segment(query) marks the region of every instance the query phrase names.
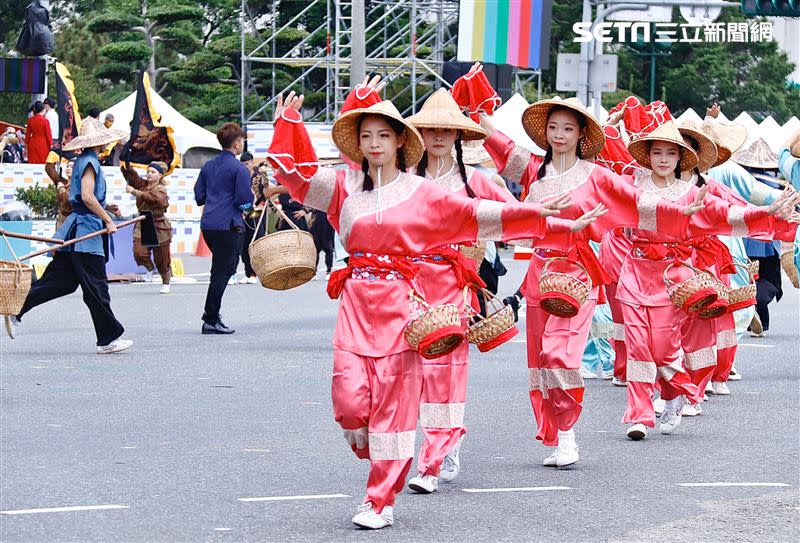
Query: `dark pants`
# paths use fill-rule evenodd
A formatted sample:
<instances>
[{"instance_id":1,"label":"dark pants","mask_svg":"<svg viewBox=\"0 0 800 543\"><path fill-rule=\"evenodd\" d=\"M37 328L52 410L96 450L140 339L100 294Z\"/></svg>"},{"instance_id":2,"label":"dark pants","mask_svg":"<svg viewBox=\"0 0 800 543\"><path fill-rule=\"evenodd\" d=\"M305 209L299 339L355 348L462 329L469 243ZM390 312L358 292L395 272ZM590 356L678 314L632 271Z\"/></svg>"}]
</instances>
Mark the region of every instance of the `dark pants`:
<instances>
[{"instance_id":1,"label":"dark pants","mask_svg":"<svg viewBox=\"0 0 800 543\"><path fill-rule=\"evenodd\" d=\"M317 265L319 261L319 253L324 251L326 269L327 273L331 273L334 255L334 231L327 219L325 213L318 211L314 211L314 220L310 229L314 242L317 253Z\"/></svg>"},{"instance_id":2,"label":"dark pants","mask_svg":"<svg viewBox=\"0 0 800 543\"><path fill-rule=\"evenodd\" d=\"M756 282L757 292L756 301L757 299L756 310L764 330L768 330L770 325L770 316L768 306L775 298L779 300L782 296L780 258L775 254L769 257L757 257L751 259L759 261L759 277Z\"/></svg>"},{"instance_id":3,"label":"dark pants","mask_svg":"<svg viewBox=\"0 0 800 543\"><path fill-rule=\"evenodd\" d=\"M39 305L74 292L80 285L83 295L83 301L89 309L95 329L98 347L108 345L123 334L124 328L116 319L111 308L105 265L105 258L101 256L77 252L57 252L40 279L34 283L17 318L20 318L31 309Z\"/></svg>"},{"instance_id":4,"label":"dark pants","mask_svg":"<svg viewBox=\"0 0 800 543\"><path fill-rule=\"evenodd\" d=\"M496 295L498 290L499 282L499 277L504 275L508 272L497 254L493 265L484 258L481 262L479 270L479 275L486 285L486 290ZM480 306L480 311L483 316L487 316L487 308L483 293L479 293L478 298Z\"/></svg>"},{"instance_id":5,"label":"dark pants","mask_svg":"<svg viewBox=\"0 0 800 543\"><path fill-rule=\"evenodd\" d=\"M245 228L243 236L243 243L241 253L241 259L245 268L245 275L248 277L256 277L257 275L252 267L249 252L249 247L253 240L264 236L266 232L267 223L265 218L257 232L256 231L259 220L258 218L245 218Z\"/></svg>"},{"instance_id":6,"label":"dark pants","mask_svg":"<svg viewBox=\"0 0 800 543\"><path fill-rule=\"evenodd\" d=\"M241 251L244 236L243 232L215 230L207 230L203 229L202 234L212 254L212 261L209 285L202 320L210 324L217 324L220 320L219 313L223 296L229 280L235 273Z\"/></svg>"}]
</instances>

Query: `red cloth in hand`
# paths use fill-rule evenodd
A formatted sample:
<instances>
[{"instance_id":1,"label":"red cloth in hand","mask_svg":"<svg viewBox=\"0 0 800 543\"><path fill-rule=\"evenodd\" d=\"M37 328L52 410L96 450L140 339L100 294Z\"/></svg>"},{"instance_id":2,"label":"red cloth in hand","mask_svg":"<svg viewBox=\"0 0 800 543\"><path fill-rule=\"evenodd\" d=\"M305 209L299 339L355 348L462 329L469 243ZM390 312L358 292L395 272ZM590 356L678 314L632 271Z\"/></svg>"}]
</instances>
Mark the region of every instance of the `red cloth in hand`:
<instances>
[{"instance_id":1,"label":"red cloth in hand","mask_svg":"<svg viewBox=\"0 0 800 543\"><path fill-rule=\"evenodd\" d=\"M473 121L479 122L479 113L483 113L489 116L492 115L496 107L500 105L502 101L495 91L482 71L480 71L470 77L466 74L458 79L451 90L451 93L460 107L469 114Z\"/></svg>"},{"instance_id":2,"label":"red cloth in hand","mask_svg":"<svg viewBox=\"0 0 800 543\"><path fill-rule=\"evenodd\" d=\"M300 175L307 179L311 177L316 173L318 166L318 160L309 136L303 124L301 113L293 109L284 109L276 122L272 140L266 156L273 167L282 169L285 173L292 173L296 170Z\"/></svg>"}]
</instances>

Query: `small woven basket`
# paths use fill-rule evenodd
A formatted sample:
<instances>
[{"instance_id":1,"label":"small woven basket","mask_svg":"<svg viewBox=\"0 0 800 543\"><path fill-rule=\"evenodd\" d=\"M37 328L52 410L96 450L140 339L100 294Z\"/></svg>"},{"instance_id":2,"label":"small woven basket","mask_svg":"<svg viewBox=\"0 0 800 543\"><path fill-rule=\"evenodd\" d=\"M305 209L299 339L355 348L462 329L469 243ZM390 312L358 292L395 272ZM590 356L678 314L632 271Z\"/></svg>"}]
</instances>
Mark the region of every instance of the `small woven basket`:
<instances>
[{"instance_id":1,"label":"small woven basket","mask_svg":"<svg viewBox=\"0 0 800 543\"><path fill-rule=\"evenodd\" d=\"M317 253L312 235L298 228L283 211L270 202L270 204L292 228L292 230L276 232L253 240L248 249L250 254L252 267L258 276L263 287L274 290L288 290L304 284L312 280L316 273L317 259ZM256 233L260 230L261 224L268 213L263 212L256 227Z\"/></svg>"},{"instance_id":2,"label":"small woven basket","mask_svg":"<svg viewBox=\"0 0 800 543\"><path fill-rule=\"evenodd\" d=\"M417 303L425 309L420 315L409 322L404 331L405 340L426 359L434 359L446 355L457 347L466 338L459 309L455 304L443 304L431 306L413 291L408 292L412 309Z\"/></svg>"},{"instance_id":3,"label":"small woven basket","mask_svg":"<svg viewBox=\"0 0 800 543\"><path fill-rule=\"evenodd\" d=\"M694 315L716 301L718 296L713 275L708 272L698 269L684 262L673 262L666 267L663 273L663 280L668 294L673 304L689 315ZM686 266L695 273L687 280L680 282L671 281L668 276L668 271L676 265Z\"/></svg>"},{"instance_id":4,"label":"small woven basket","mask_svg":"<svg viewBox=\"0 0 800 543\"><path fill-rule=\"evenodd\" d=\"M484 258L486 253L486 242L478 242L474 245L460 245L459 249L463 256L464 256L473 262L476 270L480 270L481 263Z\"/></svg>"},{"instance_id":5,"label":"small woven basket","mask_svg":"<svg viewBox=\"0 0 800 543\"><path fill-rule=\"evenodd\" d=\"M715 276L713 279L714 284L714 288L717 294L717 300L707 306L699 312L698 317L704 320L711 320L721 316L728 312L730 289Z\"/></svg>"},{"instance_id":6,"label":"small woven basket","mask_svg":"<svg viewBox=\"0 0 800 543\"><path fill-rule=\"evenodd\" d=\"M30 290L32 279L32 266L20 262L17 257L10 243L5 235L2 236L14 259L14 262L6 261L0 261L0 315L17 315L21 310L27 296Z\"/></svg>"},{"instance_id":7,"label":"small woven basket","mask_svg":"<svg viewBox=\"0 0 800 543\"><path fill-rule=\"evenodd\" d=\"M542 270L540 281L540 305L544 310L553 315L566 318L570 318L576 315L588 297L593 287L591 278L585 268L578 262L573 262L564 257L557 257L547 260ZM549 267L553 262L560 260L569 262L584 273L587 278L585 282L567 273L549 271Z\"/></svg>"},{"instance_id":8,"label":"small woven basket","mask_svg":"<svg viewBox=\"0 0 800 543\"><path fill-rule=\"evenodd\" d=\"M798 276L798 270L794 262L794 255L792 250L789 250L782 253L781 260L782 268L789 278L794 288L800 288L800 279Z\"/></svg>"},{"instance_id":9,"label":"small woven basket","mask_svg":"<svg viewBox=\"0 0 800 543\"><path fill-rule=\"evenodd\" d=\"M735 265L747 270L751 282L747 285L729 290L728 295L728 312L733 312L748 307L756 305L756 299L757 289L755 281L758 271L759 265L759 261L753 261L746 265L735 263Z\"/></svg>"},{"instance_id":10,"label":"small woven basket","mask_svg":"<svg viewBox=\"0 0 800 543\"><path fill-rule=\"evenodd\" d=\"M465 287L464 294L466 311L471 314L475 320L467 329L467 340L471 343L477 345L480 352L486 352L499 346L517 335L518 331L515 323L513 310L511 306L503 305L489 290L481 289L487 304L492 306L492 313L484 318L470 306L468 298L469 294L469 287Z\"/></svg>"}]
</instances>

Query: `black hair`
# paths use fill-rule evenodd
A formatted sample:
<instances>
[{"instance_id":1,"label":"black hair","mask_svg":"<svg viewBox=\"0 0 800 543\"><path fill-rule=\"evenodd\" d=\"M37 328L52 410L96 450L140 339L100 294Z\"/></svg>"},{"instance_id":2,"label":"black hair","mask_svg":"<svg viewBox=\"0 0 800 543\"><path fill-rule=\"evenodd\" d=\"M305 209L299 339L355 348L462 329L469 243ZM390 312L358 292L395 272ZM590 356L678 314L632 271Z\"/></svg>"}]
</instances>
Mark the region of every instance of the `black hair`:
<instances>
[{"instance_id":1,"label":"black hair","mask_svg":"<svg viewBox=\"0 0 800 543\"><path fill-rule=\"evenodd\" d=\"M682 134L685 140L689 140L688 141L699 156L700 149L700 145L698 141L692 136L688 134ZM706 184L705 180L699 169L699 159L698 163L693 170L693 171L697 176L696 186L701 187ZM681 149L681 159L683 156L683 149ZM680 162L678 166L680 168Z\"/></svg>"},{"instance_id":2,"label":"black hair","mask_svg":"<svg viewBox=\"0 0 800 543\"><path fill-rule=\"evenodd\" d=\"M101 110L97 107L93 107L88 111L88 115L96 119L98 118L101 112Z\"/></svg>"},{"instance_id":3,"label":"black hair","mask_svg":"<svg viewBox=\"0 0 800 543\"><path fill-rule=\"evenodd\" d=\"M44 110L44 104L40 101L36 101L33 105L33 111L36 115Z\"/></svg>"},{"instance_id":4,"label":"black hair","mask_svg":"<svg viewBox=\"0 0 800 543\"><path fill-rule=\"evenodd\" d=\"M466 167L463 160L463 150L461 140L461 134L456 139L454 144L456 151L456 162L458 166L460 175L465 186L466 192L470 198L476 198L477 196L469 185L466 171ZM424 177L428 162L428 157L426 151L417 166L416 171L416 176Z\"/></svg>"},{"instance_id":5,"label":"black hair","mask_svg":"<svg viewBox=\"0 0 800 543\"><path fill-rule=\"evenodd\" d=\"M254 158L253 154L248 151L246 151L241 154L240 159L241 162L246 162L250 160L253 160Z\"/></svg>"},{"instance_id":6,"label":"black hair","mask_svg":"<svg viewBox=\"0 0 800 543\"><path fill-rule=\"evenodd\" d=\"M55 108L58 106L57 105L54 99L50 97L48 97L44 100L44 104L46 104L50 106L51 108Z\"/></svg>"},{"instance_id":7,"label":"black hair","mask_svg":"<svg viewBox=\"0 0 800 543\"><path fill-rule=\"evenodd\" d=\"M563 106L557 105L550 108L548 112L547 119L545 123L545 130L550 118L552 114L561 111L569 113L575 116L578 122L580 129L587 129L587 123L586 118L570 108ZM552 147L548 145L544 159L537 173L536 179L542 179L546 174L546 167L552 160L553 154ZM581 147L581 140L579 140L576 150L577 159L584 159Z\"/></svg>"},{"instance_id":8,"label":"black hair","mask_svg":"<svg viewBox=\"0 0 800 543\"><path fill-rule=\"evenodd\" d=\"M362 161L361 168L364 175L364 180L362 190L366 191L370 191L374 189L374 182L369 173L369 163L365 156ZM405 124L395 119L381 115L371 115L380 117L389 125L392 130L398 137L406 132ZM396 155L396 166L400 172L406 172L407 166L403 147L398 147ZM356 140L360 142L360 131L362 123L369 115L362 115L358 120L356 128Z\"/></svg>"}]
</instances>

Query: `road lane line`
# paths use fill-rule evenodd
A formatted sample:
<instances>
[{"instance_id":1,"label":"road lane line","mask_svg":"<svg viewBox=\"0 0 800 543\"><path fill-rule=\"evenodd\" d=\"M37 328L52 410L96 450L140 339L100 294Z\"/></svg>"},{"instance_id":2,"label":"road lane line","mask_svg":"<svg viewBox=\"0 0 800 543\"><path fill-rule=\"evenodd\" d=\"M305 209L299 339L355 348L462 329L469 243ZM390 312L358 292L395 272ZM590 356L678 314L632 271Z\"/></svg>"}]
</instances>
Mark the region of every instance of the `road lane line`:
<instances>
[{"instance_id":1,"label":"road lane line","mask_svg":"<svg viewBox=\"0 0 800 543\"><path fill-rule=\"evenodd\" d=\"M344 498L350 498L350 495L340 494L325 494L321 495L308 495L286 496L260 497L238 498L238 501L247 502L281 501L302 500L327 499Z\"/></svg>"},{"instance_id":2,"label":"road lane line","mask_svg":"<svg viewBox=\"0 0 800 543\"><path fill-rule=\"evenodd\" d=\"M704 483L678 483L678 486L689 487L791 487L791 485L784 483L762 482L708 482Z\"/></svg>"},{"instance_id":3,"label":"road lane line","mask_svg":"<svg viewBox=\"0 0 800 543\"><path fill-rule=\"evenodd\" d=\"M466 488L460 490L470 493L486 493L509 492L541 491L573 490L573 487L561 486L545 486L541 487L522 487L500 488L486 488L482 489L478 488Z\"/></svg>"},{"instance_id":4,"label":"road lane line","mask_svg":"<svg viewBox=\"0 0 800 543\"><path fill-rule=\"evenodd\" d=\"M739 343L738 346L742 347L746 347L767 348L773 348L776 346L772 344L763 344L743 343Z\"/></svg>"},{"instance_id":5,"label":"road lane line","mask_svg":"<svg viewBox=\"0 0 800 543\"><path fill-rule=\"evenodd\" d=\"M129 506L123 505L115 505L112 504L108 505L80 506L57 507L49 508L30 509L16 510L0 511L0 514L9 515L33 514L38 513L51 513L70 512L83 511L100 510L123 509L129 508Z\"/></svg>"}]
</instances>

